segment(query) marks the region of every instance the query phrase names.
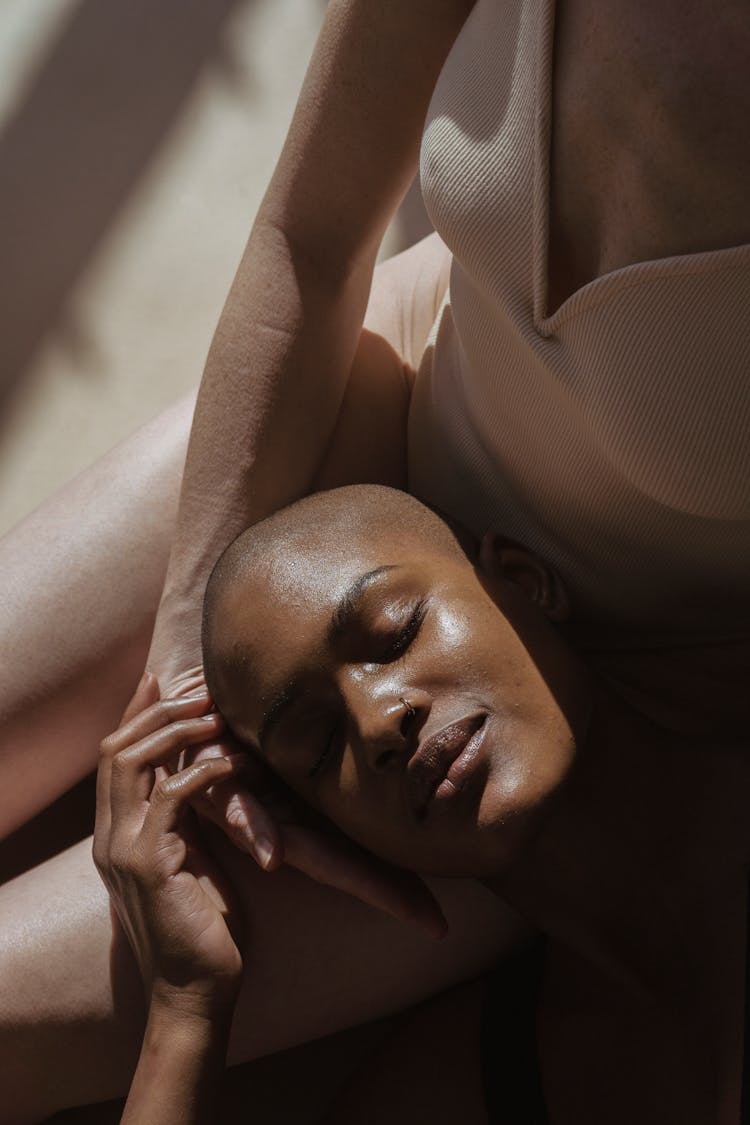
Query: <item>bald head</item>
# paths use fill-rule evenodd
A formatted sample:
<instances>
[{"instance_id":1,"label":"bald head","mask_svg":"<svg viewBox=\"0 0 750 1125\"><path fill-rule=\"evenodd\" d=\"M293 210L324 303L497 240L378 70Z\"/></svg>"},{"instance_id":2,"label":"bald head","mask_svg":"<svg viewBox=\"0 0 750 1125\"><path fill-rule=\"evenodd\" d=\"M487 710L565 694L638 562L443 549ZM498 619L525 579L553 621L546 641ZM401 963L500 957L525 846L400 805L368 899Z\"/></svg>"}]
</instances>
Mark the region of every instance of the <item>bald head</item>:
<instances>
[{"instance_id":1,"label":"bald head","mask_svg":"<svg viewBox=\"0 0 750 1125\"><path fill-rule=\"evenodd\" d=\"M291 618L303 609L304 592L320 593L354 557L370 555L382 546L384 562L395 545L402 551L411 547L454 559L466 557L462 531L453 532L443 519L407 493L381 486L357 485L311 495L279 511L239 535L218 560L206 588L203 618L203 655L206 680L216 704L232 725L241 709L238 697L252 672L251 647L248 643L248 628L252 631L254 599L278 599Z\"/></svg>"}]
</instances>

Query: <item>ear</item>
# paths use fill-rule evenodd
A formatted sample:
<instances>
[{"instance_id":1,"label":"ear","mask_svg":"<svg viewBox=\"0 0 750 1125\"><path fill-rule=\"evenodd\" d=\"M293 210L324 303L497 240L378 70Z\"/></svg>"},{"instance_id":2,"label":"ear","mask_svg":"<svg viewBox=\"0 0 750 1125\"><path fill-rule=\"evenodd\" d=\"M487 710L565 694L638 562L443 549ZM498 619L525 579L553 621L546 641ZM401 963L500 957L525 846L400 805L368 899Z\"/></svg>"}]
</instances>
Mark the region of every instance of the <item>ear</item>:
<instances>
[{"instance_id":1,"label":"ear","mask_svg":"<svg viewBox=\"0 0 750 1125\"><path fill-rule=\"evenodd\" d=\"M551 621L561 622L570 618L570 601L564 585L558 574L538 557L519 544L495 533L486 533L482 538L478 560L479 569L486 577L512 583L521 589L530 601L539 607Z\"/></svg>"}]
</instances>

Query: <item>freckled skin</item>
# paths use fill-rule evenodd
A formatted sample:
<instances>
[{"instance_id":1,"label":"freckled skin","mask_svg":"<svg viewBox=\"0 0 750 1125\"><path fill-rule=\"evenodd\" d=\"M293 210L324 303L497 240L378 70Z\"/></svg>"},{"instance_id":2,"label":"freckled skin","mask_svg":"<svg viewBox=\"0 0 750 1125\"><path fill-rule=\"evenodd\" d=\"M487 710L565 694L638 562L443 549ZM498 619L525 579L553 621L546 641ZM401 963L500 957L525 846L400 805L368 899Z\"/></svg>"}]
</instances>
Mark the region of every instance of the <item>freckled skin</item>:
<instances>
[{"instance_id":1,"label":"freckled skin","mask_svg":"<svg viewBox=\"0 0 750 1125\"><path fill-rule=\"evenodd\" d=\"M218 608L221 635L242 653L247 676L217 699L239 736L256 746L263 714L274 694L291 682L299 686L297 700L260 748L273 769L303 798L323 812L346 833L389 861L426 872L484 877L502 874L543 822L545 813L570 773L584 739L590 698L587 675L551 624L521 589L530 585L515 565L513 583L501 575L489 578L461 554L441 551L407 534L327 536L322 531L314 543L268 556L264 567L225 590ZM469 715L486 715L481 757L470 791L416 819L406 795L405 773L409 759L426 738ZM396 567L367 588L346 631L333 642L327 634L329 620L341 596L359 576L383 565ZM416 718L405 725L404 697L416 711Z\"/></svg>"}]
</instances>

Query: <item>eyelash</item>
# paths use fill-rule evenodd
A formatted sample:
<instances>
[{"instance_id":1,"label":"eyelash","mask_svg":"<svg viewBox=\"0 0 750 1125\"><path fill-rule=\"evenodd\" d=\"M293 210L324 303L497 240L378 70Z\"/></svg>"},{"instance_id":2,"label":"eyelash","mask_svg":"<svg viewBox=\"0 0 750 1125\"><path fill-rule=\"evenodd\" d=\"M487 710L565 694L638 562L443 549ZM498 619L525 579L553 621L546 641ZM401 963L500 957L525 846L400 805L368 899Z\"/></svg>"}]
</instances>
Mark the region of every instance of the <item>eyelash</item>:
<instances>
[{"instance_id":1,"label":"eyelash","mask_svg":"<svg viewBox=\"0 0 750 1125\"><path fill-rule=\"evenodd\" d=\"M420 601L415 608L406 624L383 654L383 663L389 663L399 658L409 646L418 633L425 615L425 603ZM326 743L326 747L307 776L312 779L316 777L325 765L335 749L338 727L336 723L332 728Z\"/></svg>"},{"instance_id":2,"label":"eyelash","mask_svg":"<svg viewBox=\"0 0 750 1125\"><path fill-rule=\"evenodd\" d=\"M385 662L390 662L399 658L409 646L418 633L425 615L425 605L421 600L416 606L407 623L383 654L386 659Z\"/></svg>"},{"instance_id":3,"label":"eyelash","mask_svg":"<svg viewBox=\"0 0 750 1125\"><path fill-rule=\"evenodd\" d=\"M308 773L308 778L313 779L319 774L331 755L335 747L337 731L337 725L334 725L330 733L323 753L320 755L312 769Z\"/></svg>"}]
</instances>

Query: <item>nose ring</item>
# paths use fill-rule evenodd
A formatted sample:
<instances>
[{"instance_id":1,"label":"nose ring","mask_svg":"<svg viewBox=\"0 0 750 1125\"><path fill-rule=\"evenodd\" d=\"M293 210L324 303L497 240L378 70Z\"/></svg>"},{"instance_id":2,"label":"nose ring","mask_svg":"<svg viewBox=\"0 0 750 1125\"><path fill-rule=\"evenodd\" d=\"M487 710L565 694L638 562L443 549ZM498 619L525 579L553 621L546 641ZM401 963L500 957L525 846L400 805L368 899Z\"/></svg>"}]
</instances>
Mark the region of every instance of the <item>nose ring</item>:
<instances>
[{"instance_id":1,"label":"nose ring","mask_svg":"<svg viewBox=\"0 0 750 1125\"><path fill-rule=\"evenodd\" d=\"M410 703L403 697L399 697L399 701L406 709L408 719L413 719L416 715L416 711Z\"/></svg>"}]
</instances>

